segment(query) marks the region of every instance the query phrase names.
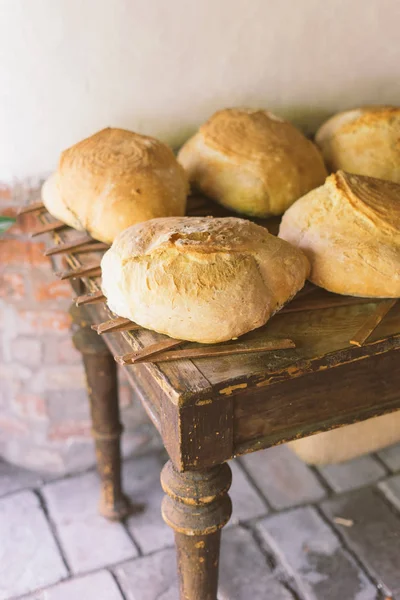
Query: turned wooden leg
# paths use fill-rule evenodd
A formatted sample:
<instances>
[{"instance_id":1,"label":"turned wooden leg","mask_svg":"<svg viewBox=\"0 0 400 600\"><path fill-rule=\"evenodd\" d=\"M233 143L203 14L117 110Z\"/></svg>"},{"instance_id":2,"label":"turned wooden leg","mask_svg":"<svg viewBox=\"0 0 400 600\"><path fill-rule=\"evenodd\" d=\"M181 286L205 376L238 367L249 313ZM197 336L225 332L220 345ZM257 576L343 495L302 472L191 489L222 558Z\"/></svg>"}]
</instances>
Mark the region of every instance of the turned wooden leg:
<instances>
[{"instance_id":1,"label":"turned wooden leg","mask_svg":"<svg viewBox=\"0 0 400 600\"><path fill-rule=\"evenodd\" d=\"M218 573L221 529L229 520L232 508L228 492L232 480L230 467L225 464L201 471L178 473L170 461L165 466L161 475L161 484L166 494L162 504L162 514L166 523L174 529L176 546L181 600L217 600Z\"/></svg>"},{"instance_id":2,"label":"turned wooden leg","mask_svg":"<svg viewBox=\"0 0 400 600\"><path fill-rule=\"evenodd\" d=\"M129 503L123 493L121 479L121 466L120 439L122 431L119 415L118 388L116 364L104 341L91 328L89 323L85 319L84 309L73 306L70 311L74 323L73 328L73 341L75 346L82 355L85 369L92 421L92 432L95 442L97 462L97 467L102 483L99 511L105 517L112 520L119 520L125 517L129 511Z\"/></svg>"}]
</instances>

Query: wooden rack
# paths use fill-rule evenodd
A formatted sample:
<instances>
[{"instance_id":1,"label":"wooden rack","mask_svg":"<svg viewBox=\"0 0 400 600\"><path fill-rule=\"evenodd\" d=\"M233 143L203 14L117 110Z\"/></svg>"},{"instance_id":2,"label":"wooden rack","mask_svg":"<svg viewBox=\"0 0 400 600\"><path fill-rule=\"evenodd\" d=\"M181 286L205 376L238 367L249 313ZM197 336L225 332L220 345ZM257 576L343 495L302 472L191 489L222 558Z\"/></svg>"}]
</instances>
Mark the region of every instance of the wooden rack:
<instances>
[{"instance_id":1,"label":"wooden rack","mask_svg":"<svg viewBox=\"0 0 400 600\"><path fill-rule=\"evenodd\" d=\"M80 261L79 255L94 252L105 252L110 246L95 240L85 233L78 235L77 240L65 239L65 234L74 230L62 222L51 217L41 202L35 202L19 210L19 215L36 212L40 226L31 233L32 237L47 234L51 234L55 244L44 252L47 257L63 255L70 269L55 274L62 280L79 278L87 289L87 293L77 297L74 302L79 306L95 303L105 303L106 299L101 290L101 272L100 261L85 264ZM175 340L165 336L165 340L153 343L140 350L114 358L119 364L126 365L141 362L156 362L239 354L270 352L276 350L291 349L295 347L293 340L287 338L249 341L245 342L207 345L194 345L182 340ZM307 284L299 294L277 314L282 314L348 306L366 303L371 303L371 299L340 296L323 292L311 284ZM349 344L360 346L366 343L373 332L389 311L396 304L396 299L381 301L350 340ZM91 327L100 335L124 331L128 332L143 329L128 319L116 316L109 311L111 319ZM201 198L192 203L190 215L206 214L206 202Z\"/></svg>"}]
</instances>

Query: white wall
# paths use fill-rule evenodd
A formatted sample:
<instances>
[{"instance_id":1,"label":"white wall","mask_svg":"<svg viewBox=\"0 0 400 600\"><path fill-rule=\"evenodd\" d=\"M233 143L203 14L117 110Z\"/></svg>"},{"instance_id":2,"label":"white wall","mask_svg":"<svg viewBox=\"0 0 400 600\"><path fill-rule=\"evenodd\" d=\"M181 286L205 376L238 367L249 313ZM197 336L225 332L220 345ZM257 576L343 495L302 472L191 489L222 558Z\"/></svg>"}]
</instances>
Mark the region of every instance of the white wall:
<instances>
[{"instance_id":1,"label":"white wall","mask_svg":"<svg viewBox=\"0 0 400 600\"><path fill-rule=\"evenodd\" d=\"M195 126L218 108L236 105L265 106L312 128L328 114L338 109L365 103L400 103L400 2L396 0L0 0L0 180L44 174L54 167L60 150L104 126L122 126L158 136L174 145L179 144Z\"/></svg>"}]
</instances>

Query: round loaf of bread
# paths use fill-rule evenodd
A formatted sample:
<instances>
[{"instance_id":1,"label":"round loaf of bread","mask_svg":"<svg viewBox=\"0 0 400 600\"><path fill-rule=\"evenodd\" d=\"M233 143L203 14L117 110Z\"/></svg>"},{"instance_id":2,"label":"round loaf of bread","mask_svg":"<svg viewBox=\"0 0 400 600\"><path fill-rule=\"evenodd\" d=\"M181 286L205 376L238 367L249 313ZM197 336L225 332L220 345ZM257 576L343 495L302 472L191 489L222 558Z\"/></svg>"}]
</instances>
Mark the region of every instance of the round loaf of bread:
<instances>
[{"instance_id":1,"label":"round loaf of bread","mask_svg":"<svg viewBox=\"0 0 400 600\"><path fill-rule=\"evenodd\" d=\"M297 201L284 215L280 227L279 236L304 251L311 264L311 273L309 279L315 284L335 293L354 296L384 298L400 298L400 185L387 181L338 171L327 178L325 184Z\"/></svg>"},{"instance_id":2,"label":"round loaf of bread","mask_svg":"<svg viewBox=\"0 0 400 600\"><path fill-rule=\"evenodd\" d=\"M297 199L312 189L322 184L327 174L322 158L317 147L290 123L264 110L238 109L226 109L215 113L181 149L178 155L178 159L185 169L191 182L197 189L226 207L240 213L252 216L264 217L281 214Z\"/></svg>"},{"instance_id":3,"label":"round loaf of bread","mask_svg":"<svg viewBox=\"0 0 400 600\"><path fill-rule=\"evenodd\" d=\"M136 223L157 217L168 216L179 216L185 213L188 184L186 175L169 147L153 138L121 129L107 128L65 150L61 155L57 171L44 185L42 193L43 202L50 213L76 229L87 230L94 238L110 244L119 232Z\"/></svg>"},{"instance_id":4,"label":"round loaf of bread","mask_svg":"<svg viewBox=\"0 0 400 600\"><path fill-rule=\"evenodd\" d=\"M302 288L309 271L308 261L300 251L267 232L265 228L238 218L186 217L154 219L131 227L120 234L102 258L102 286L108 305L115 314L128 318L142 326L179 339L207 343L215 343L235 338L262 325Z\"/></svg>"},{"instance_id":5,"label":"round loaf of bread","mask_svg":"<svg viewBox=\"0 0 400 600\"><path fill-rule=\"evenodd\" d=\"M321 150L328 169L332 172L342 169L347 172L384 179L400 183L400 108L385 106L371 106L342 112L332 117L321 126L316 135L316 142Z\"/></svg>"}]
</instances>

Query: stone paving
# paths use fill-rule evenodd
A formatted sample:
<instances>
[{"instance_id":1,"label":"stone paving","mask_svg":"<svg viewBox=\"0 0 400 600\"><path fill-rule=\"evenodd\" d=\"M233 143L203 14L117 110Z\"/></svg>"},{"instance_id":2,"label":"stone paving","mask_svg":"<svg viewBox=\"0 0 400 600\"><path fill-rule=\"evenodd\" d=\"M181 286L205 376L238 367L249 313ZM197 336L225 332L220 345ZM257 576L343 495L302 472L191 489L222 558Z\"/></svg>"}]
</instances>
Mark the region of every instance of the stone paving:
<instances>
[{"instance_id":1,"label":"stone paving","mask_svg":"<svg viewBox=\"0 0 400 600\"><path fill-rule=\"evenodd\" d=\"M234 511L230 524L224 529L221 558L219 600L400 600L400 445L341 465L317 469L307 467L285 447L278 447L243 457L231 463L233 474L231 493ZM165 459L164 454L156 453L124 462L125 487L128 494L142 509L122 523L108 523L97 514L99 482L93 470L60 479L46 477L0 462L0 600L178 600L172 533L162 520L160 514L161 491L158 474Z\"/></svg>"}]
</instances>

